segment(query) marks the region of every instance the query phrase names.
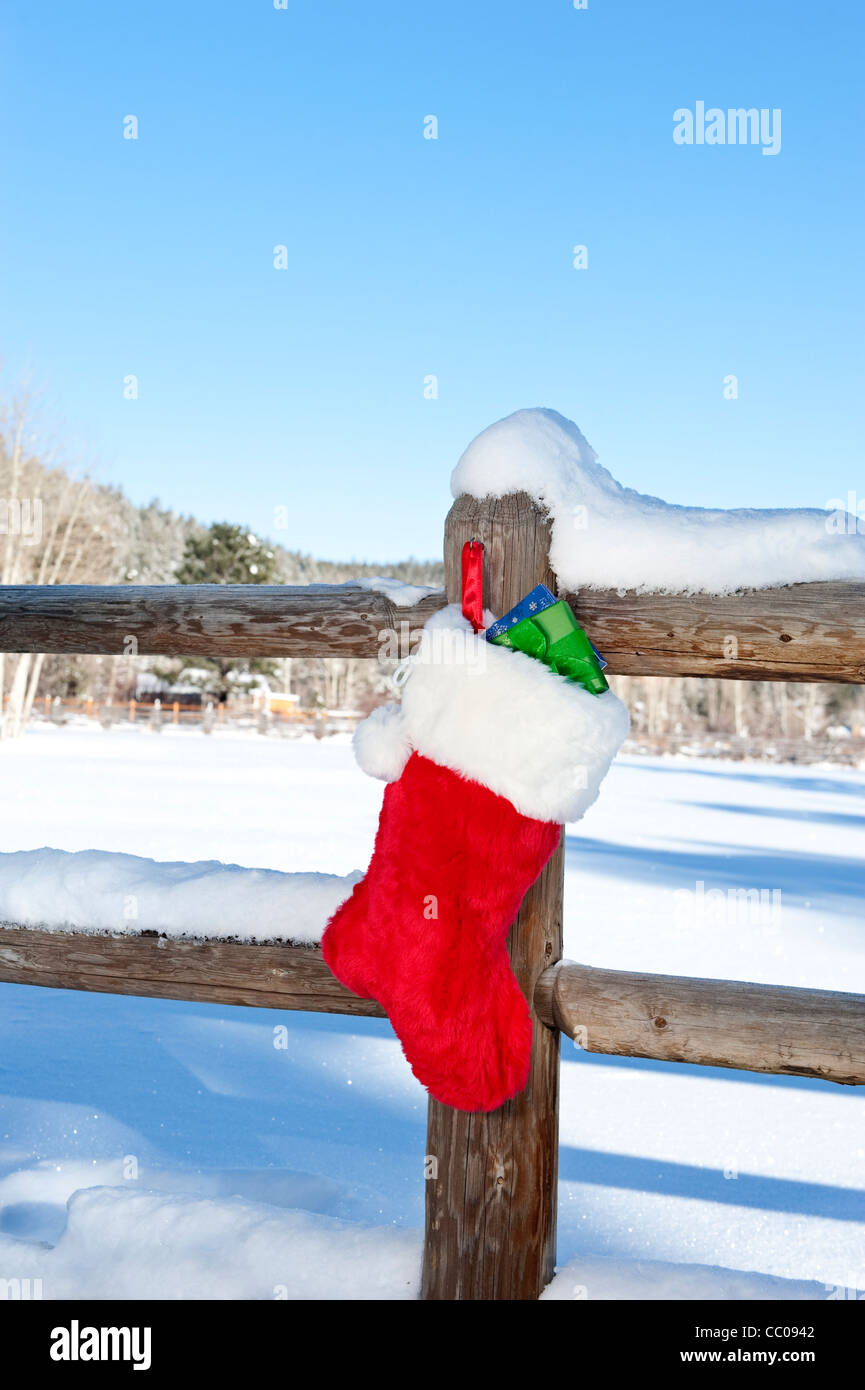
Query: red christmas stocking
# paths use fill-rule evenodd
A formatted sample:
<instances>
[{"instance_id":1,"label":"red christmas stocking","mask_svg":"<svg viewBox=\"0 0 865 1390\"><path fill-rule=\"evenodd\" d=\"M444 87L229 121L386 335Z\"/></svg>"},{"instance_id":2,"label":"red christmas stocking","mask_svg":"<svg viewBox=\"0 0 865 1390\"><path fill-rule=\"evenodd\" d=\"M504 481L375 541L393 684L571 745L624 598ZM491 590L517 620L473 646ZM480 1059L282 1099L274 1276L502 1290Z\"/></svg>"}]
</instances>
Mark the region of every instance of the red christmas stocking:
<instances>
[{"instance_id":1,"label":"red christmas stocking","mask_svg":"<svg viewBox=\"0 0 865 1390\"><path fill-rule=\"evenodd\" d=\"M328 923L321 946L333 973L358 996L376 998L385 1008L416 1076L436 1099L462 1110L493 1110L526 1085L532 1026L527 1003L510 969L505 939L525 893L558 845L563 821L577 818L597 795L598 785L627 730L627 713L612 692L597 697L521 653L486 644L453 606L428 622L405 687L402 706L379 709L358 728L354 742L361 767L388 780L372 861L366 876Z\"/></svg>"},{"instance_id":2,"label":"red christmas stocking","mask_svg":"<svg viewBox=\"0 0 865 1390\"><path fill-rule=\"evenodd\" d=\"M559 843L560 825L522 817L507 800L414 753L400 778L386 788L374 853L366 878L334 916L324 935L323 954L333 973L358 995L376 998L386 1010L414 1072L436 1098L461 1110L493 1109L524 1086L528 1074L531 1027L527 1003L510 969L505 938L525 893Z\"/></svg>"}]
</instances>

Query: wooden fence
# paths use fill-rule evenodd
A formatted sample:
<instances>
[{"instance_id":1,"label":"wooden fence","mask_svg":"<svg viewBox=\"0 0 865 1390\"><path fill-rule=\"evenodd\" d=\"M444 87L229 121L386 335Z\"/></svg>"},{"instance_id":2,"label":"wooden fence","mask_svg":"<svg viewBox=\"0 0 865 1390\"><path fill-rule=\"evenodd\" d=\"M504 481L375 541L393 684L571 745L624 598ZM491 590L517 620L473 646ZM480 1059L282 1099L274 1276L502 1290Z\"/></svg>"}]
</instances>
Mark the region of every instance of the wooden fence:
<instances>
[{"instance_id":1,"label":"wooden fence","mask_svg":"<svg viewBox=\"0 0 865 1390\"><path fill-rule=\"evenodd\" d=\"M466 1114L429 1102L423 1295L427 1299L535 1299L552 1276L555 1251L558 1141L559 1038L564 1031L588 1051L819 1078L842 1084L865 1084L865 995L611 971L562 961L562 845L524 899L508 940L513 968L533 1011L534 1033L531 1074L526 1090L492 1114ZM259 657L300 656L375 657L387 636L410 636L446 601L459 601L461 544L473 536L485 542L485 606L503 613L539 581L556 588L549 562L549 521L528 497L520 494L496 500L458 499L445 527L446 595L431 595L413 608L397 608L386 595L345 586L22 587L0 588L0 650L54 653L128 653L131 637L139 654ZM811 583L717 598L588 591L568 598L614 674L718 676L737 679L862 681L865 677L865 584ZM116 937L42 931L0 926L0 980L44 986L277 1008L381 1016L379 1005L354 998L332 977L316 947L164 939L155 934Z\"/></svg>"},{"instance_id":2,"label":"wooden fence","mask_svg":"<svg viewBox=\"0 0 865 1390\"><path fill-rule=\"evenodd\" d=\"M87 697L53 697L46 695L34 703L34 712L46 722L63 723L75 716L109 725L140 723L214 727L218 728L266 724L277 731L288 730L296 733L311 732L317 736L336 731L351 731L364 716L361 712L352 710L304 709L294 706L285 709L269 707L265 699L259 705L251 701L225 703L208 700L193 704L169 699L129 699L120 701ZM3 701L4 707L11 707L11 698L8 694Z\"/></svg>"}]
</instances>

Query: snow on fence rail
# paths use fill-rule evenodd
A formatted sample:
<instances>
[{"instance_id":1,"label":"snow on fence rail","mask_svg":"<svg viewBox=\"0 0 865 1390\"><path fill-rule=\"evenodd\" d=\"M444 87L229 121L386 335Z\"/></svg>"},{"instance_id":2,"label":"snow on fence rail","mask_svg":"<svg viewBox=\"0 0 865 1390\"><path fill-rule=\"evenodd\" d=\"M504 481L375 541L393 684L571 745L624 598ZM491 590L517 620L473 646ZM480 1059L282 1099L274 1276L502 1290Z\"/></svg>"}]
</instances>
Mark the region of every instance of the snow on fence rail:
<instances>
[{"instance_id":1,"label":"snow on fence rail","mask_svg":"<svg viewBox=\"0 0 865 1390\"><path fill-rule=\"evenodd\" d=\"M535 1299L552 1277L555 1256L560 1031L565 1031L593 1051L652 1057L865 1084L865 999L855 995L606 971L562 961L562 844L524 900L508 939L513 971L533 1010L531 1077L525 1090L495 1112L468 1114L429 1102L423 1295L427 1299ZM0 650L111 653L128 651L130 636L141 654L247 656L376 656L388 632L406 636L445 603L445 594L403 595L356 587L126 587L0 588ZM828 578L745 593L670 595L582 588L573 600L578 614L615 673L713 675L737 679L865 680L865 581L856 577L839 582ZM11 924L0 928L0 980L93 990L378 1016L378 1005L355 998L332 978L315 946L176 939L158 933L115 936L51 931ZM551 516L524 492L497 497L458 496L445 522L446 599L459 601L461 545L474 536L486 545L485 607L503 614L538 582L557 587L551 563Z\"/></svg>"}]
</instances>

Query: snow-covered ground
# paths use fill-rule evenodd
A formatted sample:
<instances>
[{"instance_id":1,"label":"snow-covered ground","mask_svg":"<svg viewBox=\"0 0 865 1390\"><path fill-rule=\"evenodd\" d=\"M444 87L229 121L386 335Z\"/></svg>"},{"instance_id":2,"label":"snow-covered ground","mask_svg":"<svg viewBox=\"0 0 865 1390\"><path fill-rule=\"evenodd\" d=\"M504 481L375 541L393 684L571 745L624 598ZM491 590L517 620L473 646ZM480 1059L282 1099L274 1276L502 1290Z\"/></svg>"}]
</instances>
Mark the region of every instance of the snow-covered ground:
<instances>
[{"instance_id":1,"label":"snow-covered ground","mask_svg":"<svg viewBox=\"0 0 865 1390\"><path fill-rule=\"evenodd\" d=\"M422 1219L425 1101L386 1022L2 986L0 990L0 1279L42 1279L44 1297L412 1297L416 1293ZM865 1113L859 1091L814 1082L583 1054L564 1041L558 1277L548 1297L836 1297L865 1283ZM620 759L586 818L569 832L565 907L566 955L594 964L851 990L865 990L861 903L865 889L865 773L692 761ZM38 727L0 750L0 849L113 850L165 860L215 860L268 869L346 874L367 864L383 787L356 770L347 740L295 741L167 728L158 738L145 729L102 729ZM746 889L763 890L762 904L735 897ZM748 1272L799 1282L777 1286Z\"/></svg>"}]
</instances>

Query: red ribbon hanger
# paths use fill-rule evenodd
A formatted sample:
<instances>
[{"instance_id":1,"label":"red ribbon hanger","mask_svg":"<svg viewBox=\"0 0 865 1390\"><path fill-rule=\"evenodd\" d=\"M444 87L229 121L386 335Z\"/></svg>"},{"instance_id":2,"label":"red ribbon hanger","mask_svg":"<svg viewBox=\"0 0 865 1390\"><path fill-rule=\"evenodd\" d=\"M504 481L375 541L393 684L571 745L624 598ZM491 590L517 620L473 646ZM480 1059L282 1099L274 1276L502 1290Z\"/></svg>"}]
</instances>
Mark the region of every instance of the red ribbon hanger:
<instances>
[{"instance_id":1,"label":"red ribbon hanger","mask_svg":"<svg viewBox=\"0 0 865 1390\"><path fill-rule=\"evenodd\" d=\"M484 546L482 542L472 539L464 544L461 557L462 591L462 614L471 623L475 634L484 629L483 617L483 562Z\"/></svg>"}]
</instances>

